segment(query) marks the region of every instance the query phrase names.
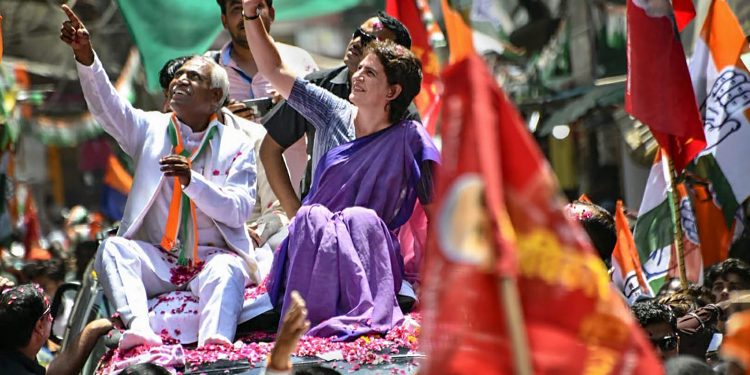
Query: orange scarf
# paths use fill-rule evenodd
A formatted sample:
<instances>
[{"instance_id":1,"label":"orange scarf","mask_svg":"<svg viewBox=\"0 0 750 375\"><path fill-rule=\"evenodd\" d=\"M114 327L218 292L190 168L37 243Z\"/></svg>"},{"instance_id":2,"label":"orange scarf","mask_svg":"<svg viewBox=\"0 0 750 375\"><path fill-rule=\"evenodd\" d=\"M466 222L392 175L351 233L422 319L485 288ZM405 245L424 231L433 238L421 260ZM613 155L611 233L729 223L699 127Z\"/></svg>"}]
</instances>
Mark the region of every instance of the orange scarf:
<instances>
[{"instance_id":1,"label":"orange scarf","mask_svg":"<svg viewBox=\"0 0 750 375\"><path fill-rule=\"evenodd\" d=\"M173 191L165 232L160 245L164 250L173 251L180 248L178 264L184 266L190 264L186 255L186 249L192 248L192 265L196 265L201 261L198 257L198 234L195 204L183 191L179 178L175 177L173 181ZM213 114L209 120L209 128L197 148L191 153L184 148L179 125L175 114L173 114L168 127L168 132L173 148L173 153L187 157L192 169L192 162L198 158L217 131L217 126L211 126L211 122L218 118ZM181 243L177 236L179 230L180 238L186 243ZM192 225L188 222L192 220Z\"/></svg>"}]
</instances>

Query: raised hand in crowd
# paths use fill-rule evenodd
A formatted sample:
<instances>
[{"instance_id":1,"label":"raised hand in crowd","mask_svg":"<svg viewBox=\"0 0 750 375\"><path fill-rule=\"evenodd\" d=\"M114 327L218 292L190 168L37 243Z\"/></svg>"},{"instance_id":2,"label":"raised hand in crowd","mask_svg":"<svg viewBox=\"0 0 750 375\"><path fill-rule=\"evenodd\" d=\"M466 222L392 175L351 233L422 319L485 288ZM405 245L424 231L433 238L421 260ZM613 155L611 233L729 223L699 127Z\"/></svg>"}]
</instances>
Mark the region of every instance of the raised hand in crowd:
<instances>
[{"instance_id":1,"label":"raised hand in crowd","mask_svg":"<svg viewBox=\"0 0 750 375\"><path fill-rule=\"evenodd\" d=\"M91 44L90 35L84 24L80 20L76 14L66 5L62 5L62 9L66 13L68 20L63 23L60 32L60 39L70 46L74 53L76 60L85 65L91 65L94 61L94 52Z\"/></svg>"},{"instance_id":2,"label":"raised hand in crowd","mask_svg":"<svg viewBox=\"0 0 750 375\"><path fill-rule=\"evenodd\" d=\"M304 300L297 291L291 291L291 305L283 319L282 326L270 355L268 368L275 371L291 371L290 357L296 349L299 341L302 335L310 329L310 322L307 318L307 308Z\"/></svg>"}]
</instances>

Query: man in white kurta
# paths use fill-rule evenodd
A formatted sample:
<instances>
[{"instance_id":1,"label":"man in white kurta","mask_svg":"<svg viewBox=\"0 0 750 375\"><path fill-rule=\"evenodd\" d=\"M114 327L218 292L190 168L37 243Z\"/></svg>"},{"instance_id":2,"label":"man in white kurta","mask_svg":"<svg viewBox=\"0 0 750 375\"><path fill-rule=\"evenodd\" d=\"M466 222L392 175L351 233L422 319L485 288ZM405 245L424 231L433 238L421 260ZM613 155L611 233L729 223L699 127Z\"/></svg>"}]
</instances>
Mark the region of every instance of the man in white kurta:
<instances>
[{"instance_id":1,"label":"man in white kurta","mask_svg":"<svg viewBox=\"0 0 750 375\"><path fill-rule=\"evenodd\" d=\"M63 24L60 38L73 48L82 87L90 112L135 162L134 181L117 236L104 240L97 253L95 267L106 294L128 328L120 340L121 349L142 345L160 345L162 341L149 325L147 298L175 290L190 290L199 300L198 344L232 344L246 284L259 282L260 277L250 241L244 226L255 204L256 171L254 154L244 135L232 127L223 126L215 115L228 95L228 80L225 71L209 58L197 57L186 62L170 84L172 115L159 112L146 112L132 107L129 102L117 94L92 48L88 31L70 9L62 6L70 19ZM184 193L196 206L190 227L197 230L197 250L183 252L190 258L187 266L178 266L178 249L164 249L160 245L165 237L175 179ZM201 152L191 160L174 152L178 137L186 150L192 152L200 148ZM184 234L178 240L183 244L188 242Z\"/></svg>"}]
</instances>

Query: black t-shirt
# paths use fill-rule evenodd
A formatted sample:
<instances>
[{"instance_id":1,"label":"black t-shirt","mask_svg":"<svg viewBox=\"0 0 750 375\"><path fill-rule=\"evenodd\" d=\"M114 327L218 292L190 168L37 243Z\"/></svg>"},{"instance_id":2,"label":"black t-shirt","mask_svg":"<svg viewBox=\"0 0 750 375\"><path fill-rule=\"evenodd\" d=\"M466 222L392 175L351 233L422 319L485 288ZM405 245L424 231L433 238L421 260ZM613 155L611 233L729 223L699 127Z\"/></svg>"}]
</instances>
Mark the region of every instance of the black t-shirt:
<instances>
[{"instance_id":1,"label":"black t-shirt","mask_svg":"<svg viewBox=\"0 0 750 375\"><path fill-rule=\"evenodd\" d=\"M307 155L312 155L315 132L314 126L305 118L284 101L280 101L266 116L264 124L269 136L278 144L285 149L294 144L306 134L307 138ZM349 69L344 65L340 67L313 72L304 77L308 81L327 90L339 97L347 100L351 90L349 76ZM312 171L312 163L308 160L305 176L302 182L302 197L306 195L310 187ZM421 121L420 117L413 103L408 107L405 119Z\"/></svg>"},{"instance_id":2,"label":"black t-shirt","mask_svg":"<svg viewBox=\"0 0 750 375\"><path fill-rule=\"evenodd\" d=\"M9 352L5 351L0 351L0 373L10 375L46 375L46 370L35 360L30 359L18 351L13 351Z\"/></svg>"}]
</instances>

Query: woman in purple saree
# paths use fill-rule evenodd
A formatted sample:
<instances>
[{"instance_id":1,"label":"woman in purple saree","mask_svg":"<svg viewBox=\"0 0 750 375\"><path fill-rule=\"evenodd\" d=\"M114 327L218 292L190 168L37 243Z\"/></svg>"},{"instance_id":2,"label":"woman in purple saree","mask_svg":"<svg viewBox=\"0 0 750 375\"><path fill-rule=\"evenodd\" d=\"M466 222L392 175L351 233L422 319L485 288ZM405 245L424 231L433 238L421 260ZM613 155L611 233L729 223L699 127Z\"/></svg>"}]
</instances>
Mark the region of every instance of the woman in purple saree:
<instances>
[{"instance_id":1,"label":"woman in purple saree","mask_svg":"<svg viewBox=\"0 0 750 375\"><path fill-rule=\"evenodd\" d=\"M347 339L371 332L383 333L404 319L396 299L402 281L403 265L399 244L394 232L410 218L417 196L424 203L428 203L431 174L429 163L438 161L438 153L421 124L411 121L403 121L381 131L334 148L321 159L312 189L289 227L289 235L276 254L269 281L269 294L276 307L283 297L282 307L287 304L291 290L298 290L306 299L312 327L308 335Z\"/></svg>"},{"instance_id":2,"label":"woman in purple saree","mask_svg":"<svg viewBox=\"0 0 750 375\"><path fill-rule=\"evenodd\" d=\"M248 15L255 15L262 0L244 0L245 28L249 44L260 73L268 79L293 108L306 117L316 128L316 146L321 142L336 145L323 155L317 163L311 190L289 226L289 235L276 254L270 275L268 288L272 303L284 313L292 291L297 289L306 301L311 328L307 335L333 337L344 341L367 333L384 333L403 320L396 296L401 286L404 268L396 232L410 218L417 199L424 205L431 202L433 165L439 161L439 153L421 123L401 120L407 107L419 90L421 82L421 63L410 51L389 41L374 41L363 52L364 58L351 78L352 90L348 102L285 71L275 48L260 19Z\"/></svg>"}]
</instances>

